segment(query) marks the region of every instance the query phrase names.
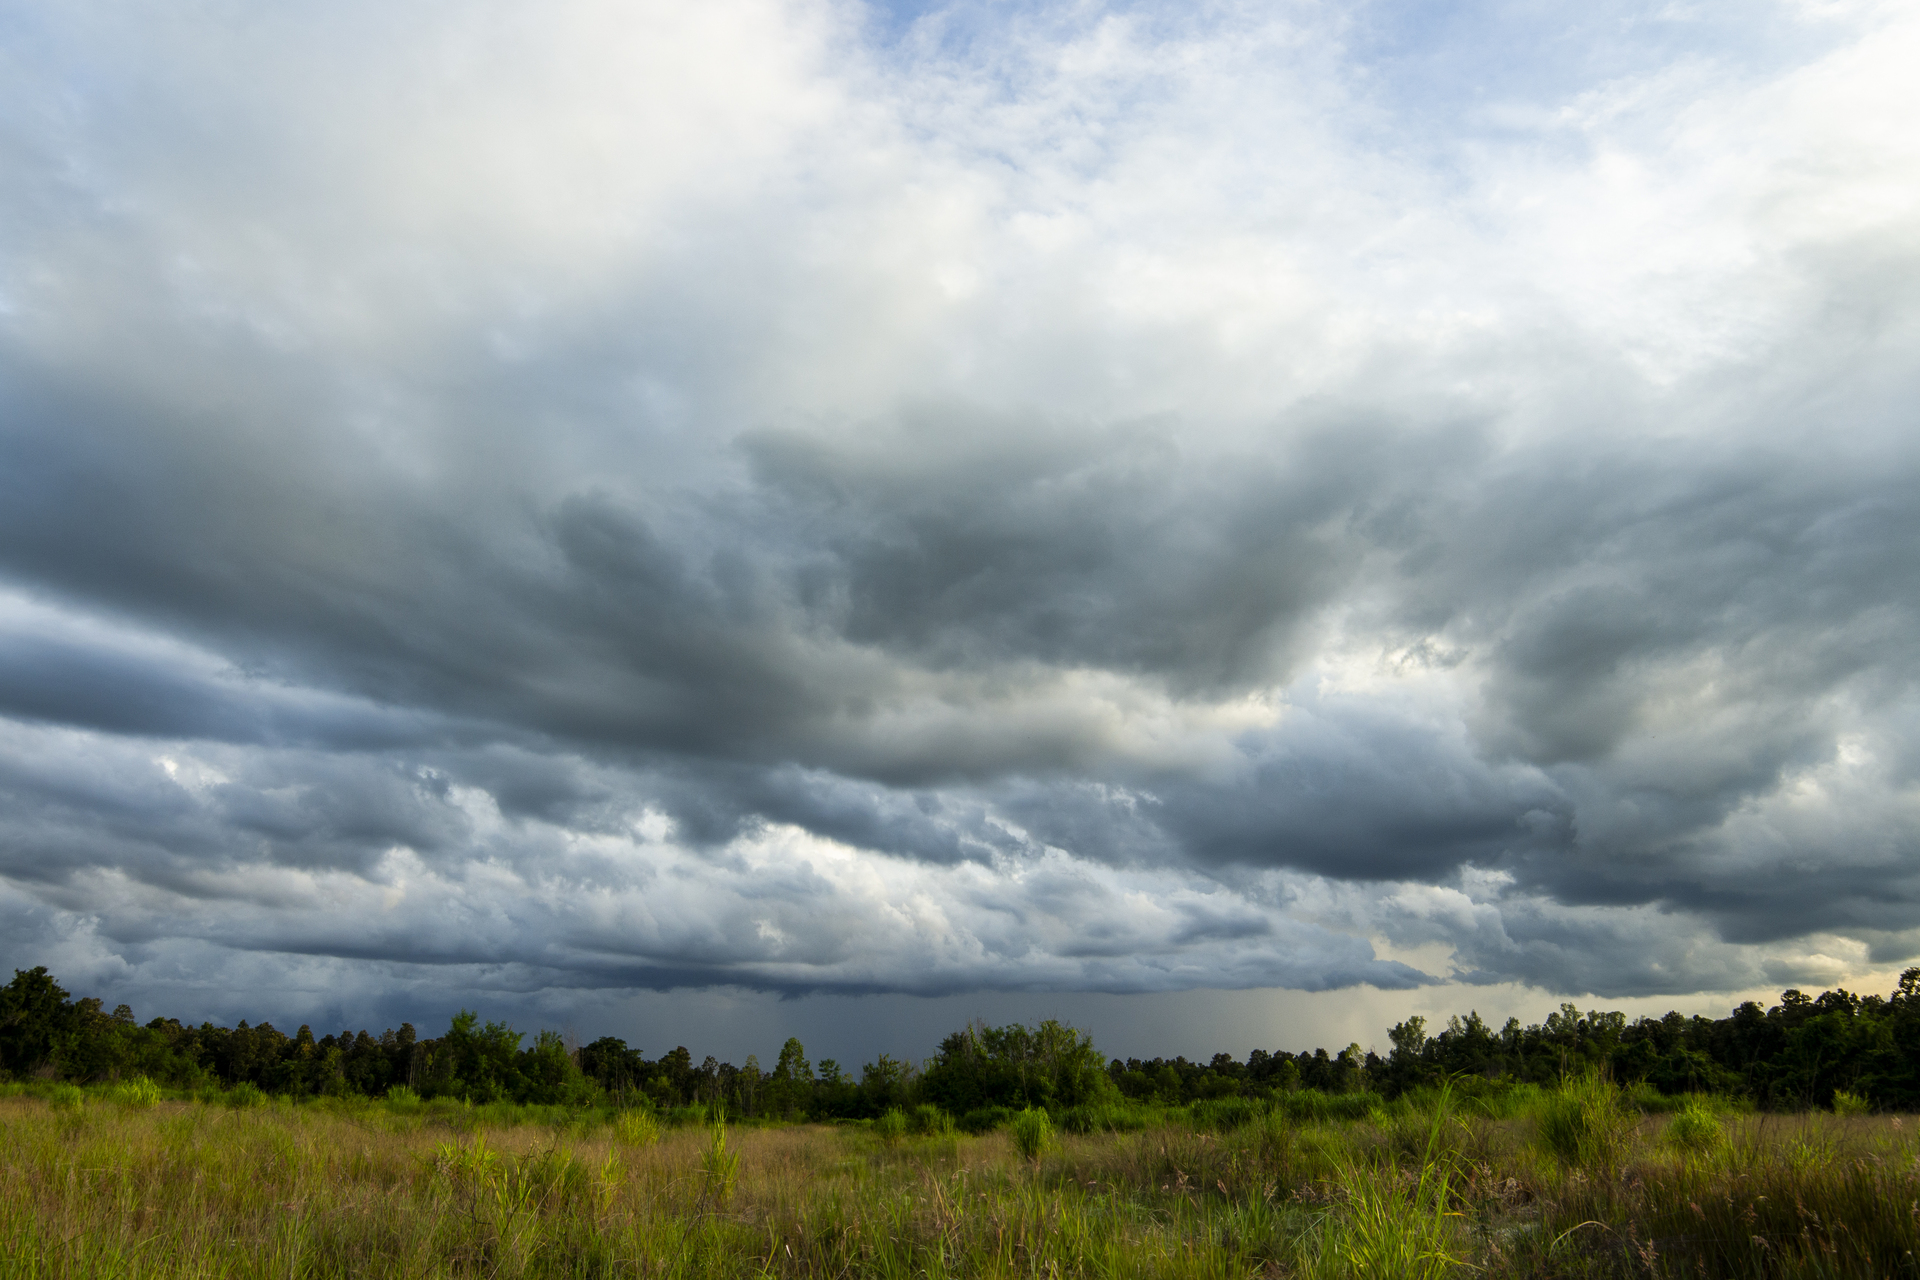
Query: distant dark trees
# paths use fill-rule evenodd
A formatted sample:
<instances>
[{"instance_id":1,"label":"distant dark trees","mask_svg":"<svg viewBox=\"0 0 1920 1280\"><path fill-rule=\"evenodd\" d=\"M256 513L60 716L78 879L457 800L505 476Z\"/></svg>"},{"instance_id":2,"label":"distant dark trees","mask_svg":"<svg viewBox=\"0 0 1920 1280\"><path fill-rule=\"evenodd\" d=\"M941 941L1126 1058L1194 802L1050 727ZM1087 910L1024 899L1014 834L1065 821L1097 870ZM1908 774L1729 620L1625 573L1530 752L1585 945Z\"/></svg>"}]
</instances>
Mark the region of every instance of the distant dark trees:
<instances>
[{"instance_id":1,"label":"distant dark trees","mask_svg":"<svg viewBox=\"0 0 1920 1280\"><path fill-rule=\"evenodd\" d=\"M993 1107L1016 1109L1042 1107L1052 1110L1089 1105L1116 1098L1119 1093L1089 1035L1049 1019L1033 1029L1017 1024L1001 1027L974 1024L950 1035L940 1044L938 1056L928 1064L919 1081L919 1097L957 1116Z\"/></svg>"},{"instance_id":2,"label":"distant dark trees","mask_svg":"<svg viewBox=\"0 0 1920 1280\"><path fill-rule=\"evenodd\" d=\"M1567 1004L1540 1025L1525 1027L1511 1019L1497 1033L1474 1014L1427 1038L1419 1018L1398 1025L1390 1035L1395 1045L1381 1082L1390 1093L1451 1075L1465 1074L1548 1083L1569 1071L1604 1066L1618 1082L1649 1084L1663 1093L1716 1092L1744 1095L1770 1110L1829 1105L1836 1091L1855 1093L1886 1109L1920 1109L1920 969L1908 969L1888 998L1836 990L1814 997L1789 989L1772 1009L1747 1001L1722 1020L1673 1013L1628 1023L1621 1013L1582 1013Z\"/></svg>"},{"instance_id":3,"label":"distant dark trees","mask_svg":"<svg viewBox=\"0 0 1920 1280\"><path fill-rule=\"evenodd\" d=\"M1351 1045L1337 1053L1254 1050L1243 1062L1223 1052L1202 1063L1181 1057L1103 1061L1087 1035L1064 1024L969 1026L947 1036L924 1064L882 1055L855 1074L830 1058L811 1065L798 1038L786 1040L769 1071L752 1056L740 1068L708 1057L697 1066L683 1045L652 1059L618 1039L605 1036L575 1050L552 1030L532 1037L463 1010L439 1039L420 1039L411 1023L374 1035L346 1030L316 1039L307 1025L289 1036L269 1023L189 1026L163 1017L138 1026L126 1005L106 1013L99 999L73 999L44 967L17 971L0 993L0 1071L7 1079L103 1080L138 1074L178 1087L252 1085L271 1094L379 1097L403 1085L422 1097L575 1106L604 1103L670 1108L718 1104L734 1115L792 1119L876 1116L892 1108L931 1104L957 1117L1032 1106L1057 1112L1127 1101L1173 1105L1303 1090L1395 1094L1450 1078L1472 1077L1549 1084L1572 1072L1603 1068L1616 1080L1669 1092L1709 1091L1743 1095L1772 1110L1826 1105L1842 1089L1885 1109L1920 1110L1920 968L1907 970L1890 996L1786 991L1771 1009L1747 1002L1722 1019L1674 1014L1628 1022L1624 1015L1562 1006L1536 1026L1510 1019L1497 1030L1473 1012L1433 1031L1417 1016L1393 1027L1387 1057Z\"/></svg>"}]
</instances>

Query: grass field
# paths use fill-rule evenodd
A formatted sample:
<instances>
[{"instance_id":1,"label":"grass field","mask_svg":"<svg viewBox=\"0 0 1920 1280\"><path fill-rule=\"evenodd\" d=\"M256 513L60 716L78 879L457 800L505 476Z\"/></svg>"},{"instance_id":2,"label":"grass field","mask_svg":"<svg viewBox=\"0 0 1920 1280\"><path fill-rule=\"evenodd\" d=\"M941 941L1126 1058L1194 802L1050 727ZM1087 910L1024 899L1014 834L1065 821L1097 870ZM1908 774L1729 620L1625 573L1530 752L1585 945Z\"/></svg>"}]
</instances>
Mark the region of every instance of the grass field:
<instances>
[{"instance_id":1,"label":"grass field","mask_svg":"<svg viewBox=\"0 0 1920 1280\"><path fill-rule=\"evenodd\" d=\"M1881 1115L1737 1115L1698 1102L1670 1114L1644 1114L1603 1083L1476 1102L1433 1096L1374 1108L1357 1118L1171 1112L1136 1133L1048 1134L1040 1121L981 1136L901 1133L906 1126L662 1127L647 1116L340 1101L167 1101L139 1088L0 1097L0 1267L6 1276L1295 1276L1920 1276L1920 1144L1913 1121Z\"/></svg>"}]
</instances>

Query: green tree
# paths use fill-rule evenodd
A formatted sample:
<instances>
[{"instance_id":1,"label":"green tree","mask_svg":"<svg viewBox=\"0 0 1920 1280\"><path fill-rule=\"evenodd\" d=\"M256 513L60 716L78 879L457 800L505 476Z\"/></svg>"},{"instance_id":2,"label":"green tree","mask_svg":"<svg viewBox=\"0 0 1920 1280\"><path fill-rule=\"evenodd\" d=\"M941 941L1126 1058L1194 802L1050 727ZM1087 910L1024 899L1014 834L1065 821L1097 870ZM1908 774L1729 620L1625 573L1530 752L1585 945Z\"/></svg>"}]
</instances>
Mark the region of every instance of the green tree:
<instances>
[{"instance_id":1,"label":"green tree","mask_svg":"<svg viewBox=\"0 0 1920 1280\"><path fill-rule=\"evenodd\" d=\"M522 1035L499 1021L480 1025L477 1013L463 1009L453 1020L441 1046L447 1057L445 1081L439 1090L479 1103L511 1099L523 1091L525 1081L517 1062Z\"/></svg>"},{"instance_id":2,"label":"green tree","mask_svg":"<svg viewBox=\"0 0 1920 1280\"><path fill-rule=\"evenodd\" d=\"M0 991L0 1064L14 1076L24 1076L49 1068L58 1071L58 1053L72 1038L76 1014L66 991L58 985L44 965L27 971L15 970L13 981Z\"/></svg>"},{"instance_id":3,"label":"green tree","mask_svg":"<svg viewBox=\"0 0 1920 1280\"><path fill-rule=\"evenodd\" d=\"M769 1113L787 1117L805 1114L811 1104L814 1087L814 1073L805 1056L803 1045L799 1039L790 1037L785 1043L767 1083L766 1104Z\"/></svg>"}]
</instances>

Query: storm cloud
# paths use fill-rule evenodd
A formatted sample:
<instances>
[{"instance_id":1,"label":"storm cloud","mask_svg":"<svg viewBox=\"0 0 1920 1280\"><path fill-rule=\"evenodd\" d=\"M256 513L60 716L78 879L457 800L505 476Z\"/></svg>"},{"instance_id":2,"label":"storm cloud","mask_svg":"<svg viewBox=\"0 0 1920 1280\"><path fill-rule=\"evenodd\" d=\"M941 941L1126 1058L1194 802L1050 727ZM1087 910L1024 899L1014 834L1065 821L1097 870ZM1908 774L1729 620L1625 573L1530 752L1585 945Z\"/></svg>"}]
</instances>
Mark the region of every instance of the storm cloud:
<instances>
[{"instance_id":1,"label":"storm cloud","mask_svg":"<svg viewBox=\"0 0 1920 1280\"><path fill-rule=\"evenodd\" d=\"M383 1002L437 981L461 989L1108 993L1508 982L1626 997L1829 980L1841 951L1884 968L1920 952L1920 147L1911 134L1920 25L1896 7L1778 5L1740 25L1633 5L1574 30L1491 5L1435 25L1400 7L954 6L894 11L782 0L641 6L284 5L271 12L28 5L0 27L0 894L11 963L67 956L76 982L212 987L257 961Z\"/></svg>"}]
</instances>

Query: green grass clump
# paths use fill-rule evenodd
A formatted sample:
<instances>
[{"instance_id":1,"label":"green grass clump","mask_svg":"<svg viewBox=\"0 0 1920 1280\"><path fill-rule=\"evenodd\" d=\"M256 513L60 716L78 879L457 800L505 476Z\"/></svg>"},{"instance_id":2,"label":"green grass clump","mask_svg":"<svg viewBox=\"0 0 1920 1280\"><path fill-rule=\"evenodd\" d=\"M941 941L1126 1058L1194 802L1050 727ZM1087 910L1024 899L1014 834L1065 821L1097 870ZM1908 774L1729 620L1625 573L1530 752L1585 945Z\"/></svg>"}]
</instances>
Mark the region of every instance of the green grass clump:
<instances>
[{"instance_id":1,"label":"green grass clump","mask_svg":"<svg viewBox=\"0 0 1920 1280\"><path fill-rule=\"evenodd\" d=\"M636 1109L621 1112L614 1121L613 1131L616 1142L624 1147L650 1147L658 1144L662 1135L660 1124L650 1112Z\"/></svg>"},{"instance_id":2,"label":"green grass clump","mask_svg":"<svg viewBox=\"0 0 1920 1280\"><path fill-rule=\"evenodd\" d=\"M1726 1147L1728 1141L1724 1126L1718 1116L1705 1107L1695 1104L1684 1107L1675 1113L1663 1132L1663 1139L1669 1146L1692 1155L1710 1155Z\"/></svg>"},{"instance_id":3,"label":"green grass clump","mask_svg":"<svg viewBox=\"0 0 1920 1280\"><path fill-rule=\"evenodd\" d=\"M909 1122L905 1113L897 1108L893 1108L886 1111L874 1121L873 1130L876 1135L890 1145L896 1144L905 1138L909 1130Z\"/></svg>"},{"instance_id":4,"label":"green grass clump","mask_svg":"<svg viewBox=\"0 0 1920 1280\"><path fill-rule=\"evenodd\" d=\"M77 1110L83 1107L86 1101L85 1091L78 1086L64 1083L51 1086L45 1092L45 1098L51 1107L61 1110Z\"/></svg>"},{"instance_id":5,"label":"green grass clump","mask_svg":"<svg viewBox=\"0 0 1920 1280\"><path fill-rule=\"evenodd\" d=\"M1426 1166L1411 1187L1398 1178L1355 1167L1347 1170L1343 1179L1346 1200L1323 1227L1319 1248L1302 1269L1310 1276L1360 1280L1439 1280L1458 1271L1460 1261L1451 1247L1458 1232L1457 1217L1449 1211L1449 1175L1433 1166Z\"/></svg>"},{"instance_id":6,"label":"green grass clump","mask_svg":"<svg viewBox=\"0 0 1920 1280\"><path fill-rule=\"evenodd\" d=\"M1863 1115L1870 1113L1872 1109L1871 1104L1867 1099L1847 1091L1841 1090L1834 1093L1832 1101L1833 1114L1842 1116Z\"/></svg>"},{"instance_id":7,"label":"green grass clump","mask_svg":"<svg viewBox=\"0 0 1920 1280\"><path fill-rule=\"evenodd\" d=\"M1044 1109L1028 1108L1015 1115L1010 1126L1010 1131L1015 1149L1022 1159L1036 1162L1053 1141L1053 1127L1048 1113Z\"/></svg>"},{"instance_id":8,"label":"green grass clump","mask_svg":"<svg viewBox=\"0 0 1920 1280\"><path fill-rule=\"evenodd\" d=\"M1568 1166L1608 1171L1617 1168L1636 1120L1611 1082L1594 1072L1568 1078L1544 1100L1536 1120L1539 1140L1546 1149Z\"/></svg>"},{"instance_id":9,"label":"green grass clump","mask_svg":"<svg viewBox=\"0 0 1920 1280\"><path fill-rule=\"evenodd\" d=\"M151 1108L161 1100L162 1092L159 1086L146 1076L139 1076L112 1086L108 1093L109 1100L123 1107L135 1109Z\"/></svg>"}]
</instances>

